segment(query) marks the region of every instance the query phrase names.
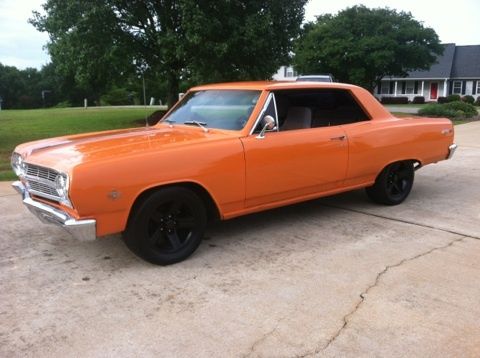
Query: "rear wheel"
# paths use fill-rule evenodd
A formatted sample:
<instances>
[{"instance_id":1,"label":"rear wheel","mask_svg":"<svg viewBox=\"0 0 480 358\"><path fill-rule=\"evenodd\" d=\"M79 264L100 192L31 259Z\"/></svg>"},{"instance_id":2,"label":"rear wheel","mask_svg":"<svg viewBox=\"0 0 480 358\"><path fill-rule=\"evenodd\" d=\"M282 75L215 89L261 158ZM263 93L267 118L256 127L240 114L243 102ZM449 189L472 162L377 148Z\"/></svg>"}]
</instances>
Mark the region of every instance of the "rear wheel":
<instances>
[{"instance_id":1,"label":"rear wheel","mask_svg":"<svg viewBox=\"0 0 480 358\"><path fill-rule=\"evenodd\" d=\"M393 163L384 168L377 178L373 186L366 188L367 195L375 202L388 205L396 205L402 203L408 196L412 188L414 180L414 165L412 161L404 161Z\"/></svg>"},{"instance_id":2,"label":"rear wheel","mask_svg":"<svg viewBox=\"0 0 480 358\"><path fill-rule=\"evenodd\" d=\"M168 187L151 194L141 202L132 214L127 229L124 234L124 239L128 247L140 257L152 263L162 265L172 264L183 260L190 256L198 247L203 237L207 222L206 209L201 199L191 190L180 187Z\"/></svg>"}]
</instances>

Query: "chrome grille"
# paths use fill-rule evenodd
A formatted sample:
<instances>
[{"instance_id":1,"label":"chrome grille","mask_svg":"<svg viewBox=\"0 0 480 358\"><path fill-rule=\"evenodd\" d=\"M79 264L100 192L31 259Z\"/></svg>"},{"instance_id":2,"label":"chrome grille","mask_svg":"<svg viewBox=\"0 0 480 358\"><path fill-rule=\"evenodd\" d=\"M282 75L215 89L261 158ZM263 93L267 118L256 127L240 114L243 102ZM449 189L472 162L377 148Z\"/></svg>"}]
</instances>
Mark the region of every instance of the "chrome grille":
<instances>
[{"instance_id":1,"label":"chrome grille","mask_svg":"<svg viewBox=\"0 0 480 358\"><path fill-rule=\"evenodd\" d=\"M58 172L54 171L54 170L34 165L28 164L26 164L26 173L28 176L43 179L54 182L58 174Z\"/></svg>"},{"instance_id":2,"label":"chrome grille","mask_svg":"<svg viewBox=\"0 0 480 358\"><path fill-rule=\"evenodd\" d=\"M27 184L28 191L32 194L56 201L61 201L62 198L58 195L56 188L55 181L59 173L55 170L31 164L25 163L25 173L26 173L25 177Z\"/></svg>"}]
</instances>

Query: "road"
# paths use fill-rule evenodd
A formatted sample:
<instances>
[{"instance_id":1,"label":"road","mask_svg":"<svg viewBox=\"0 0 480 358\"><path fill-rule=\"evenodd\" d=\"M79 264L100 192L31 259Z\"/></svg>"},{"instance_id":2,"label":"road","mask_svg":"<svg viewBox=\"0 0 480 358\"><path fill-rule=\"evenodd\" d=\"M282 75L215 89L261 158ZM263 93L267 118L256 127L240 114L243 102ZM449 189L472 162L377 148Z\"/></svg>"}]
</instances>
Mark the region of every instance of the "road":
<instances>
[{"instance_id":1,"label":"road","mask_svg":"<svg viewBox=\"0 0 480 358\"><path fill-rule=\"evenodd\" d=\"M22 205L7 183L0 184L0 357L123 357L127 356L158 357L369 357L373 356L480 357L480 140L480 122L456 126L459 150L452 160L428 166L418 171L413 191L405 203L396 207L378 206L367 201L362 190L220 223L211 228L199 250L188 261L168 267L157 267L141 261L129 252L117 235L88 243L75 242L59 229L39 223Z\"/></svg>"}]
</instances>

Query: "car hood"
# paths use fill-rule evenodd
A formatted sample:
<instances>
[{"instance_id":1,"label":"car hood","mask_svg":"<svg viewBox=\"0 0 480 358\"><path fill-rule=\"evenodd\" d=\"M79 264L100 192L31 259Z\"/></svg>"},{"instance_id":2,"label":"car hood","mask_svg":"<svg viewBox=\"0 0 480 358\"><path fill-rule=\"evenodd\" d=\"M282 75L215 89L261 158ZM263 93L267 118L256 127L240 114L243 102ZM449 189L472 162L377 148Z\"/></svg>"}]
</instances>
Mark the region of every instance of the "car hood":
<instances>
[{"instance_id":1,"label":"car hood","mask_svg":"<svg viewBox=\"0 0 480 358\"><path fill-rule=\"evenodd\" d=\"M108 131L60 137L26 143L17 147L15 151L22 155L26 162L56 169L67 172L75 165L98 160L108 160L117 156L135 155L142 152L174 149L207 141L226 139L235 136L234 132L214 129L204 132L201 128L179 125L170 126L162 124L153 127Z\"/></svg>"}]
</instances>

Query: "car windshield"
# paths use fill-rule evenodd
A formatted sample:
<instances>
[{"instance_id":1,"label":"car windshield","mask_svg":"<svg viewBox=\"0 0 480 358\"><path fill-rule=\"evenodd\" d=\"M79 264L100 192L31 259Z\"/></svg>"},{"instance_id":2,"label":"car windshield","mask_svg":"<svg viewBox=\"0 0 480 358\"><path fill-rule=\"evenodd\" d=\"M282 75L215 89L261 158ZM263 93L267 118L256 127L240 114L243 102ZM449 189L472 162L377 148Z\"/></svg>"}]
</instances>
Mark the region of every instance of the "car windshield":
<instances>
[{"instance_id":1,"label":"car windshield","mask_svg":"<svg viewBox=\"0 0 480 358\"><path fill-rule=\"evenodd\" d=\"M188 93L168 116L162 120L177 124L200 125L210 128L226 129L231 130L239 130L244 127L253 109L257 102L261 92L252 90L203 90Z\"/></svg>"}]
</instances>

